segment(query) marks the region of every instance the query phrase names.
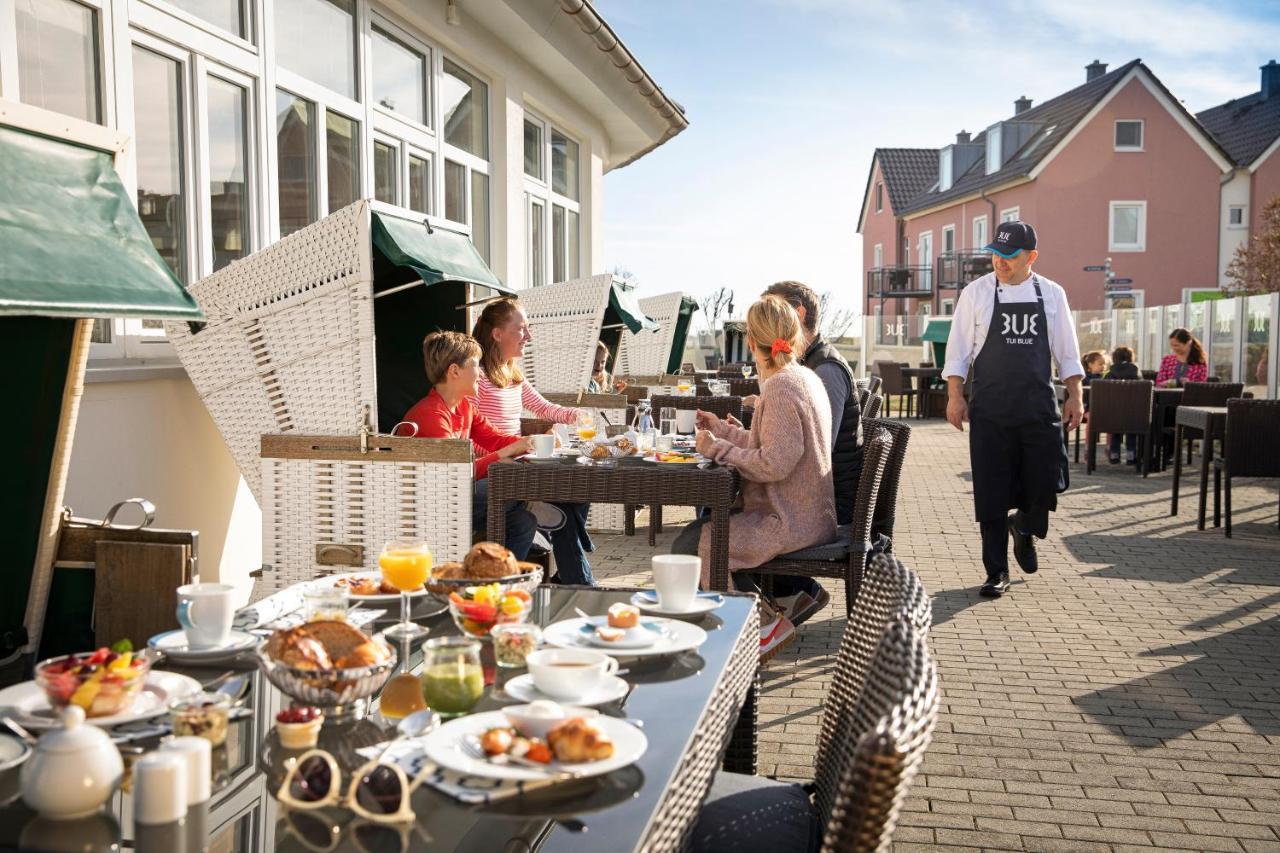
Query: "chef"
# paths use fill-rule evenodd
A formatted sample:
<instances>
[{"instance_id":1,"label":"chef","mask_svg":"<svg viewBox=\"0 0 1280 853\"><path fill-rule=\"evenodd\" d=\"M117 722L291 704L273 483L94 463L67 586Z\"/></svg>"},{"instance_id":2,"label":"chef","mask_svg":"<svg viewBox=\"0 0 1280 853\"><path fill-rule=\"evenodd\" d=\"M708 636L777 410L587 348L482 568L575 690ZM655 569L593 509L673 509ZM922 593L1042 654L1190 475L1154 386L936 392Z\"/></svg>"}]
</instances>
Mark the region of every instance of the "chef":
<instances>
[{"instance_id":1,"label":"chef","mask_svg":"<svg viewBox=\"0 0 1280 853\"><path fill-rule=\"evenodd\" d=\"M1034 538L1044 538L1048 531L1048 513L1056 509L1058 494L1067 488L1067 459L1063 428L1074 429L1083 418L1081 380L1084 373L1074 326L1064 289L1032 270L1038 256L1036 231L1028 222L1002 222L985 250L991 252L994 272L976 279L961 291L952 321L943 373L948 385L947 420L960 431L970 422L970 451L976 520L980 523L985 581L980 594L1000 598L1009 589L1008 544L1012 537L1017 564L1028 574L1038 569ZM1054 362L1069 392L1060 415L1052 376ZM966 377L969 381L969 399L964 398Z\"/></svg>"}]
</instances>

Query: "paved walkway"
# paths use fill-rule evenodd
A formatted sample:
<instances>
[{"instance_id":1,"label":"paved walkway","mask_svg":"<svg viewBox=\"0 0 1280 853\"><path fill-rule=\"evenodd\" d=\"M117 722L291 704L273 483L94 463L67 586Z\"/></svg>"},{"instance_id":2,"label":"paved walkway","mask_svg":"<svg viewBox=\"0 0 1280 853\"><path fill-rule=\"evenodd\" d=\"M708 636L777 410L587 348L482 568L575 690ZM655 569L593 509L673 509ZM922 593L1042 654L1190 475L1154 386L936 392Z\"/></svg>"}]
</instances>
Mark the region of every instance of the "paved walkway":
<instances>
[{"instance_id":1,"label":"paved walkway","mask_svg":"<svg viewBox=\"0 0 1280 853\"><path fill-rule=\"evenodd\" d=\"M1074 484L1052 521L1051 537L1040 545L1040 574L1018 577L1006 598L991 602L976 596L982 574L976 523L972 522L966 438L937 420L914 430L904 474L895 551L920 573L933 598L932 646L945 696L934 740L895 837L895 850L1123 851L1154 848L1199 851L1280 851L1280 544L1275 483L1236 488L1235 539L1226 541L1220 530L1195 531L1195 478L1184 482L1181 514L1168 516L1170 472L1144 479L1106 463L1091 477L1073 465ZM766 669L760 719L761 772L785 778L811 778L815 741L831 660L845 622L832 607L802 628L801 637ZM601 536L593 564L602 582L643 583L651 550L642 536ZM669 526L659 548L675 535ZM843 593L832 584L833 602Z\"/></svg>"}]
</instances>

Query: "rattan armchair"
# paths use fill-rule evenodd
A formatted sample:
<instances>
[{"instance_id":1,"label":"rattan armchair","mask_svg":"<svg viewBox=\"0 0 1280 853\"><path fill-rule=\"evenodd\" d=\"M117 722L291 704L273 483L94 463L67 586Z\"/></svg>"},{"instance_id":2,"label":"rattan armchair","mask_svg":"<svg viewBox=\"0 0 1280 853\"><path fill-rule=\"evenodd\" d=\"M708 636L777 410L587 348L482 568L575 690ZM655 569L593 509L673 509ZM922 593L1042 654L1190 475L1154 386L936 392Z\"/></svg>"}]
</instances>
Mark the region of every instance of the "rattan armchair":
<instances>
[{"instance_id":1,"label":"rattan armchair","mask_svg":"<svg viewBox=\"0 0 1280 853\"><path fill-rule=\"evenodd\" d=\"M1243 383L1200 382L1186 382L1183 387L1183 393L1179 406L1226 406L1229 399L1242 397L1244 389ZM1203 439L1202 430L1184 424L1183 429L1187 465L1192 462L1194 440ZM1162 428L1163 433L1172 437L1176 428L1170 425ZM1181 452L1182 448L1174 448L1175 453Z\"/></svg>"},{"instance_id":2,"label":"rattan armchair","mask_svg":"<svg viewBox=\"0 0 1280 853\"><path fill-rule=\"evenodd\" d=\"M1090 385L1090 402L1087 445L1087 472L1092 474L1096 467L1096 451L1099 433L1137 434L1137 446L1138 468L1143 477L1147 475L1147 446L1151 430L1153 383L1147 380L1094 380Z\"/></svg>"},{"instance_id":3,"label":"rattan armchair","mask_svg":"<svg viewBox=\"0 0 1280 853\"><path fill-rule=\"evenodd\" d=\"M862 406L862 417L864 425L868 420L877 418L884 401L884 396L872 392Z\"/></svg>"},{"instance_id":4,"label":"rattan armchair","mask_svg":"<svg viewBox=\"0 0 1280 853\"><path fill-rule=\"evenodd\" d=\"M886 400L888 416L892 416L894 396L899 396L899 415L902 415L903 399L906 404L906 416L911 417L917 392L912 381L902 374L903 368L909 366L902 363L891 361L876 361L876 365L878 374L882 381L882 393Z\"/></svg>"},{"instance_id":5,"label":"rattan armchair","mask_svg":"<svg viewBox=\"0 0 1280 853\"><path fill-rule=\"evenodd\" d=\"M911 426L897 420L876 418L869 421L864 419L864 427L869 423L883 428L888 431L894 442L889 453L876 501L871 541L876 542L881 534L887 539L886 551L892 552L892 542L895 520L897 497L901 480L901 476L911 432Z\"/></svg>"},{"instance_id":6,"label":"rattan armchair","mask_svg":"<svg viewBox=\"0 0 1280 853\"><path fill-rule=\"evenodd\" d=\"M652 412L657 418L661 408L668 407L678 409L698 409L715 414L722 419L730 415L742 421L742 398L734 396L719 396L703 395L691 396L658 394L651 397Z\"/></svg>"},{"instance_id":7,"label":"rattan armchair","mask_svg":"<svg viewBox=\"0 0 1280 853\"><path fill-rule=\"evenodd\" d=\"M1220 524L1219 511L1222 482L1225 477L1225 536L1232 537L1232 478L1237 477L1266 478L1280 478L1280 444L1276 441L1280 433L1280 400L1229 399L1226 403L1227 412L1222 455L1214 460L1214 527Z\"/></svg>"},{"instance_id":8,"label":"rattan armchair","mask_svg":"<svg viewBox=\"0 0 1280 853\"><path fill-rule=\"evenodd\" d=\"M864 431L864 461L852 515L853 523L839 526L837 539L829 543L781 555L750 571L763 576L765 593L772 594L772 576L780 575L839 578L845 581L845 610L852 609L870 550L872 525L878 493L892 446L893 439L887 431L872 425Z\"/></svg>"},{"instance_id":9,"label":"rattan armchair","mask_svg":"<svg viewBox=\"0 0 1280 853\"><path fill-rule=\"evenodd\" d=\"M882 385L882 381L881 377L877 375L874 375L868 378L867 390L871 393L878 393Z\"/></svg>"}]
</instances>

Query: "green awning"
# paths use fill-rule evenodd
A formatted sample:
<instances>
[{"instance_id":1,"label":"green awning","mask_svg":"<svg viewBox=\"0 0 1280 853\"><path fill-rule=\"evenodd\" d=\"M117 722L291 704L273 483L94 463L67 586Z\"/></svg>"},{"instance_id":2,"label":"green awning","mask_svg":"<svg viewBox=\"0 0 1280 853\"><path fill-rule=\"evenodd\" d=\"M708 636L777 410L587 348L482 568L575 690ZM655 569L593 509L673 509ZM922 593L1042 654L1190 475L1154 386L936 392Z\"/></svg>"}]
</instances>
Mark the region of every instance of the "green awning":
<instances>
[{"instance_id":1,"label":"green awning","mask_svg":"<svg viewBox=\"0 0 1280 853\"><path fill-rule=\"evenodd\" d=\"M449 281L463 281L491 288L505 294L512 293L489 268L468 236L459 232L382 212L372 211L372 236L374 245L393 265L410 268L428 285Z\"/></svg>"},{"instance_id":2,"label":"green awning","mask_svg":"<svg viewBox=\"0 0 1280 853\"><path fill-rule=\"evenodd\" d=\"M684 295L679 309L669 359L665 372L672 374L677 373L682 363L693 312L700 309L696 300Z\"/></svg>"},{"instance_id":3,"label":"green awning","mask_svg":"<svg viewBox=\"0 0 1280 853\"><path fill-rule=\"evenodd\" d=\"M929 342L947 343L951 326L951 318L931 318L928 322L922 337L922 341Z\"/></svg>"},{"instance_id":4,"label":"green awning","mask_svg":"<svg viewBox=\"0 0 1280 853\"><path fill-rule=\"evenodd\" d=\"M633 288L616 279L611 286L609 308L612 314L606 318L605 324L622 323L633 333L644 331L657 331L661 324L645 315Z\"/></svg>"},{"instance_id":5,"label":"green awning","mask_svg":"<svg viewBox=\"0 0 1280 853\"><path fill-rule=\"evenodd\" d=\"M204 319L200 309L155 250L132 201L116 173L111 154L0 125L0 315L34 315L56 317L136 317L194 320Z\"/></svg>"}]
</instances>

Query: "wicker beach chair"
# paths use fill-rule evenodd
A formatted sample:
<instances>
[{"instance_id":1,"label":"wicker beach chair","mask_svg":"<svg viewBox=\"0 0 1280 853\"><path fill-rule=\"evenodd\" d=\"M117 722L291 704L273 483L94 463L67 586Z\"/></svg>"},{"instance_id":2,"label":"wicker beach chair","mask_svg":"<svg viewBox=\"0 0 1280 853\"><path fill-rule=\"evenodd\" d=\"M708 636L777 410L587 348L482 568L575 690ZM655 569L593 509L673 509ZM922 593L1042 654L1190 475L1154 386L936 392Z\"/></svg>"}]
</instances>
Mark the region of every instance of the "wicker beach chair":
<instances>
[{"instance_id":1,"label":"wicker beach chair","mask_svg":"<svg viewBox=\"0 0 1280 853\"><path fill-rule=\"evenodd\" d=\"M659 374L679 367L688 337L692 312L698 309L697 301L679 291L640 299L639 304L644 313L659 324L660 328L654 332L645 331L633 332L628 329L622 333L613 370L614 374Z\"/></svg>"}]
</instances>

